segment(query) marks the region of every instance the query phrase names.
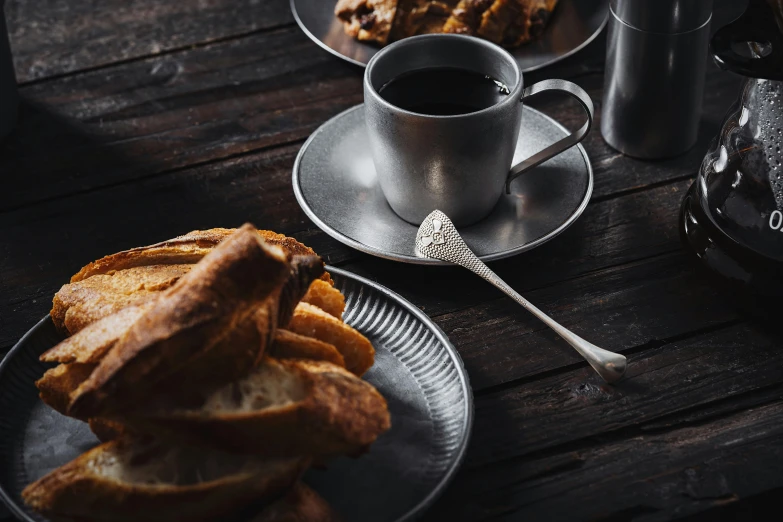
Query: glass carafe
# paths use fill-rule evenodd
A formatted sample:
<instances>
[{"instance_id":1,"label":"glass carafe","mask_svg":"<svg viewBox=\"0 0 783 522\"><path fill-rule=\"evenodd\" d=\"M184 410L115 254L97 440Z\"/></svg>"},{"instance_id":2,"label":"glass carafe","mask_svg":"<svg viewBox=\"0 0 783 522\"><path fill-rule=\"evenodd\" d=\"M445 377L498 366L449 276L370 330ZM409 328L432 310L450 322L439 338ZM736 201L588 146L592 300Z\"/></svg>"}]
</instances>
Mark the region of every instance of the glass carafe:
<instances>
[{"instance_id":1,"label":"glass carafe","mask_svg":"<svg viewBox=\"0 0 783 522\"><path fill-rule=\"evenodd\" d=\"M696 255L703 266L718 274L727 282L762 294L783 295L783 141L783 32L776 21L777 9L776 1L751 0L745 13L736 21L718 31L713 38L711 49L716 61L721 67L747 77L738 100L729 111L723 122L720 134L713 143L701 166L698 176L683 202L681 217L681 231L686 248Z\"/></svg>"}]
</instances>

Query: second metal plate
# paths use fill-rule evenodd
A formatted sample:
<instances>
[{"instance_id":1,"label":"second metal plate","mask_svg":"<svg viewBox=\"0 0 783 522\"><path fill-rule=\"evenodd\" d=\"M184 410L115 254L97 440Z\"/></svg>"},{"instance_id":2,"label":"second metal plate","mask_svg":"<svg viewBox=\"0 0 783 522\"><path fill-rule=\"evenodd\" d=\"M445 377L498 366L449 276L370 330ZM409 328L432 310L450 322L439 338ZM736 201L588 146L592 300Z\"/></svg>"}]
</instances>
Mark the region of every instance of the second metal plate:
<instances>
[{"instance_id":1,"label":"second metal plate","mask_svg":"<svg viewBox=\"0 0 783 522\"><path fill-rule=\"evenodd\" d=\"M307 215L325 232L341 242L358 250L384 258L409 263L446 265L442 261L418 258L414 253L417 228L401 219L391 210L378 185L366 133L363 105L359 105L332 118L314 132L299 152L293 170L293 186L297 200ZM557 236L579 217L587 205L593 189L593 176L589 160L583 147L579 145L548 161L512 182L512 195L503 195L493 212L480 223L459 230L468 245L483 261L497 260L529 250ZM550 117L525 106L514 162L522 160L567 135L568 131Z\"/></svg>"},{"instance_id":2,"label":"second metal plate","mask_svg":"<svg viewBox=\"0 0 783 522\"><path fill-rule=\"evenodd\" d=\"M516 58L522 72L529 72L557 62L575 53L587 45L599 34L608 19L609 7L607 0L560 0L546 29L539 39L511 50L511 54ZM366 65L372 56L379 50L378 46L358 41L344 33L343 25L334 14L336 0L291 0L291 8L295 18L302 30L316 43L329 52L349 62L362 66Z\"/></svg>"}]
</instances>

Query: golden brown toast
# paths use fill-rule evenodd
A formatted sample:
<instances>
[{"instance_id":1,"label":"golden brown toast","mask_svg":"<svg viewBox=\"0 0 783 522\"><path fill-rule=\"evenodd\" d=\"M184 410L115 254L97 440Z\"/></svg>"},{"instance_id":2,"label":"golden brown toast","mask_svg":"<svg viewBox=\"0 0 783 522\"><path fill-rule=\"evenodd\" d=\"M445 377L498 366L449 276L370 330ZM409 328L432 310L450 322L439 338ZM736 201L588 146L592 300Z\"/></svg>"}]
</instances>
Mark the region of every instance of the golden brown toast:
<instances>
[{"instance_id":1,"label":"golden brown toast","mask_svg":"<svg viewBox=\"0 0 783 522\"><path fill-rule=\"evenodd\" d=\"M129 429L126 426L119 422L103 418L92 418L87 421L91 430L101 442L107 442L119 439L123 437L128 437L133 435Z\"/></svg>"},{"instance_id":2,"label":"golden brown toast","mask_svg":"<svg viewBox=\"0 0 783 522\"><path fill-rule=\"evenodd\" d=\"M194 266L186 261L198 262L203 255L193 256L193 249L197 248L204 255L211 250L234 229L214 229L205 231L196 231L176 239L148 247L143 247L108 256L86 266L55 294L50 314L56 327L63 333L73 335L89 325L128 306L144 304L156 298L159 293L171 287ZM313 282L313 286L303 300L319 306L340 318L345 305L343 295L335 288L328 274L323 274L319 280ZM300 255L308 256L313 255L312 250L291 238L266 231L259 231L260 235L281 246L290 260ZM182 248L182 258L176 257L177 248ZM181 261L181 263L165 264L173 261Z\"/></svg>"},{"instance_id":3,"label":"golden brown toast","mask_svg":"<svg viewBox=\"0 0 783 522\"><path fill-rule=\"evenodd\" d=\"M72 363L68 364L61 364L45 372L43 376L35 383L42 401L60 413L67 414L67 410L71 399L71 393L78 388L81 383L88 379L93 370L96 368L97 364L81 363Z\"/></svg>"},{"instance_id":4,"label":"golden brown toast","mask_svg":"<svg viewBox=\"0 0 783 522\"><path fill-rule=\"evenodd\" d=\"M91 363L95 366L116 342L133 324L143 310L135 307L130 307L91 325L73 336L66 339L40 356L40 361L56 363ZM277 329L270 350L270 354L279 358L295 358L321 360L345 367L345 361L340 353L333 345L282 329Z\"/></svg>"},{"instance_id":5,"label":"golden brown toast","mask_svg":"<svg viewBox=\"0 0 783 522\"><path fill-rule=\"evenodd\" d=\"M347 370L360 374L373 364L374 351L368 339L342 322L345 301L314 252L292 239L246 225L240 228L196 231L173 240L108 256L85 267L55 297L51 314L58 328L73 335L43 354L40 360L61 363L35 382L43 401L62 413L85 420L103 444L25 488L24 502L54 522L227 521L254 514L253 522L338 522L338 517L320 497L297 480L313 458L324 459L338 455L359 455L391 425L386 402L374 387Z\"/></svg>"},{"instance_id":6,"label":"golden brown toast","mask_svg":"<svg viewBox=\"0 0 783 522\"><path fill-rule=\"evenodd\" d=\"M271 356L282 359L303 359L328 362L336 365L345 368L345 363L344 359L338 350L332 345L319 340L294 333L287 330L279 329L276 333L270 351Z\"/></svg>"},{"instance_id":7,"label":"golden brown toast","mask_svg":"<svg viewBox=\"0 0 783 522\"><path fill-rule=\"evenodd\" d=\"M273 338L278 316L278 300L284 284L291 274L291 265L282 251L277 247L267 245L251 225L245 225L221 243L169 289L155 299L150 307L113 346L90 376L73 394L69 410L72 415L82 417L104 416L142 400L164 380L193 378L206 379L201 385L220 384L245 373L263 353ZM311 257L310 277L317 277L324 270L319 258ZM226 373L212 373L208 370L213 363L221 366ZM238 350L228 362L224 348Z\"/></svg>"},{"instance_id":8,"label":"golden brown toast","mask_svg":"<svg viewBox=\"0 0 783 522\"><path fill-rule=\"evenodd\" d=\"M342 320L343 315L345 308L345 298L341 292L325 281L321 280L315 280L311 285L308 291L302 299L302 302L308 303L314 305L337 318Z\"/></svg>"},{"instance_id":9,"label":"golden brown toast","mask_svg":"<svg viewBox=\"0 0 783 522\"><path fill-rule=\"evenodd\" d=\"M115 271L134 267L154 265L193 264L197 262L238 229L215 228L206 230L197 230L176 238L147 246L135 248L104 257L87 265L71 278L71 283L80 281L98 274L105 274ZM290 259L295 255L310 256L317 255L312 249L290 237L267 230L256 231L267 244L280 247ZM327 274L322 274L322 278L327 281L332 281Z\"/></svg>"},{"instance_id":10,"label":"golden brown toast","mask_svg":"<svg viewBox=\"0 0 783 522\"><path fill-rule=\"evenodd\" d=\"M64 333L75 334L92 323L131 305L139 305L155 298L163 291L171 287L195 265L183 264L167 265L141 266L112 272L108 274L99 274L89 278L65 285L55 294L50 315L57 328Z\"/></svg>"},{"instance_id":11,"label":"golden brown toast","mask_svg":"<svg viewBox=\"0 0 783 522\"><path fill-rule=\"evenodd\" d=\"M314 306L307 303L299 303L295 310L293 317L287 328L288 330L301 335L314 338L335 346L345 360L345 367L350 371L361 377L374 363L374 349L370 341L360 333L333 316Z\"/></svg>"},{"instance_id":12,"label":"golden brown toast","mask_svg":"<svg viewBox=\"0 0 783 522\"><path fill-rule=\"evenodd\" d=\"M247 522L339 522L343 519L330 507L328 503L309 487L301 482L297 482L289 492L283 497L262 510L258 515Z\"/></svg>"},{"instance_id":13,"label":"golden brown toast","mask_svg":"<svg viewBox=\"0 0 783 522\"><path fill-rule=\"evenodd\" d=\"M390 418L386 402L373 386L340 367L326 362L298 360L278 360L267 357L262 364L248 375L215 391L196 409L170 409L150 405L148 410L134 412L124 417L122 421L135 430L156 435L164 439L223 449L227 451L267 456L290 456L304 454L313 456L356 455L364 451L378 436L390 427Z\"/></svg>"},{"instance_id":14,"label":"golden brown toast","mask_svg":"<svg viewBox=\"0 0 783 522\"><path fill-rule=\"evenodd\" d=\"M73 362L86 363L98 363L103 357L114 345L149 308L150 303L145 303L141 305L135 305L124 308L91 324L74 335L65 339L58 344L41 355L40 360L44 362L50 362L69 363Z\"/></svg>"},{"instance_id":15,"label":"golden brown toast","mask_svg":"<svg viewBox=\"0 0 783 522\"><path fill-rule=\"evenodd\" d=\"M211 354L196 357L183 368L175 371L170 378L158 383L150 383L147 390L140 390L145 395L166 398L171 402L186 402L197 401L210 390L207 383L216 381L221 384L245 372L248 367L252 366L259 354L255 351L262 342L259 336L259 328L264 329L267 312L266 307L258 310L258 316L247 321L233 330L229 336L220 342L214 350L219 353L220 357ZM104 355L94 359L95 352L88 349L76 355L79 360L95 361L86 363L74 362L67 362L48 371L36 383L42 401L63 414L86 420L90 416L67 409L75 392L91 375ZM201 383L199 386L185 387L181 386L181 378ZM69 356L63 358L67 361L73 360Z\"/></svg>"},{"instance_id":16,"label":"golden brown toast","mask_svg":"<svg viewBox=\"0 0 783 522\"><path fill-rule=\"evenodd\" d=\"M198 522L225 521L238 514L252 504L272 502L289 490L309 464L309 459L302 457L268 460L190 448L179 445L170 447L137 439L112 441L96 447L25 488L21 496L27 505L52 520L78 520L82 522L163 522L179 521Z\"/></svg>"}]
</instances>

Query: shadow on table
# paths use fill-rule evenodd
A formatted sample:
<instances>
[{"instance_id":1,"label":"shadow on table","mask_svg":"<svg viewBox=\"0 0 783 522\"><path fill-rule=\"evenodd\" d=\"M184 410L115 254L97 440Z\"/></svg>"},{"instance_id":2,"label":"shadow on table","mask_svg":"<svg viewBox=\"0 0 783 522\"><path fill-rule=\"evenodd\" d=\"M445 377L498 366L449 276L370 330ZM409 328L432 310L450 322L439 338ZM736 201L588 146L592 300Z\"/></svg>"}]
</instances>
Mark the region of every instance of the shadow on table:
<instances>
[{"instance_id":1,"label":"shadow on table","mask_svg":"<svg viewBox=\"0 0 783 522\"><path fill-rule=\"evenodd\" d=\"M239 179L229 178L228 168L203 169L208 175L197 176L193 169L183 173L154 175L161 172L176 170L164 163L175 163L182 140L199 138L178 136L166 158L160 152L166 144L146 135L139 141L135 135L124 138L119 130L106 130L100 122L83 123L63 116L42 105L23 100L17 127L0 145L0 177L3 189L0 193L0 216L14 210L11 220L16 239L28 243L32 251L24 253L35 263L41 251L68 253L82 248L80 259L85 263L96 256L174 236L196 228L210 228L218 226L236 226L263 213L265 204L280 203L259 199L271 194L263 182L265 171L257 165L233 169ZM59 229L35 230L38 223L58 217ZM249 176L253 177L255 194L246 191ZM147 148L154 148L157 155L145 154ZM230 200L241 198L244 207ZM257 226L272 225L257 221Z\"/></svg>"},{"instance_id":2,"label":"shadow on table","mask_svg":"<svg viewBox=\"0 0 783 522\"><path fill-rule=\"evenodd\" d=\"M168 154L160 154L167 144L147 137L131 145L114 131L100 135L101 124L86 125L61 115L47 107L24 100L17 129L0 144L0 289L4 299L0 307L0 346L9 346L49 310L52 294L84 265L105 255L171 238L195 229L239 226L248 220L260 228L267 228L290 234L303 228L301 214L290 188L291 150L286 149L278 153L253 155L188 169L171 169L166 163L176 162L182 140L202 138L177 136ZM149 146L158 152L144 155ZM214 135L203 138L214 143Z\"/></svg>"},{"instance_id":3,"label":"shadow on table","mask_svg":"<svg viewBox=\"0 0 783 522\"><path fill-rule=\"evenodd\" d=\"M130 158L116 150L116 144L122 140L109 133L99 134L103 125L87 124L63 116L42 105L22 99L17 126L0 144L0 178L3 184L3 190L0 194L0 211L19 208L31 203L91 189L103 185L109 185L121 179L127 179L130 172L143 172L145 165L144 157Z\"/></svg>"}]
</instances>

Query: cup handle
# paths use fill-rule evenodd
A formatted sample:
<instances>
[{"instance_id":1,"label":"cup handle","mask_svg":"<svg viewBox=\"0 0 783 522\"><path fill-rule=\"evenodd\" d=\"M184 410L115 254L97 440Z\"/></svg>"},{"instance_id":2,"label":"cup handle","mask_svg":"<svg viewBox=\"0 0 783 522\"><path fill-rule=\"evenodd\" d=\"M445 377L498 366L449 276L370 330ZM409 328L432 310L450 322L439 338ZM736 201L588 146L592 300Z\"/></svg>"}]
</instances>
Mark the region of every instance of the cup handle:
<instances>
[{"instance_id":1,"label":"cup handle","mask_svg":"<svg viewBox=\"0 0 783 522\"><path fill-rule=\"evenodd\" d=\"M594 112L594 105L588 94L579 86L569 81L556 79L541 81L524 89L520 103L545 91L560 91L576 99L583 107L587 115L587 120L583 126L575 132L556 142L512 167L508 175L505 187L506 193L510 194L510 185L512 181L522 174L581 142L587 135L592 125Z\"/></svg>"}]
</instances>

